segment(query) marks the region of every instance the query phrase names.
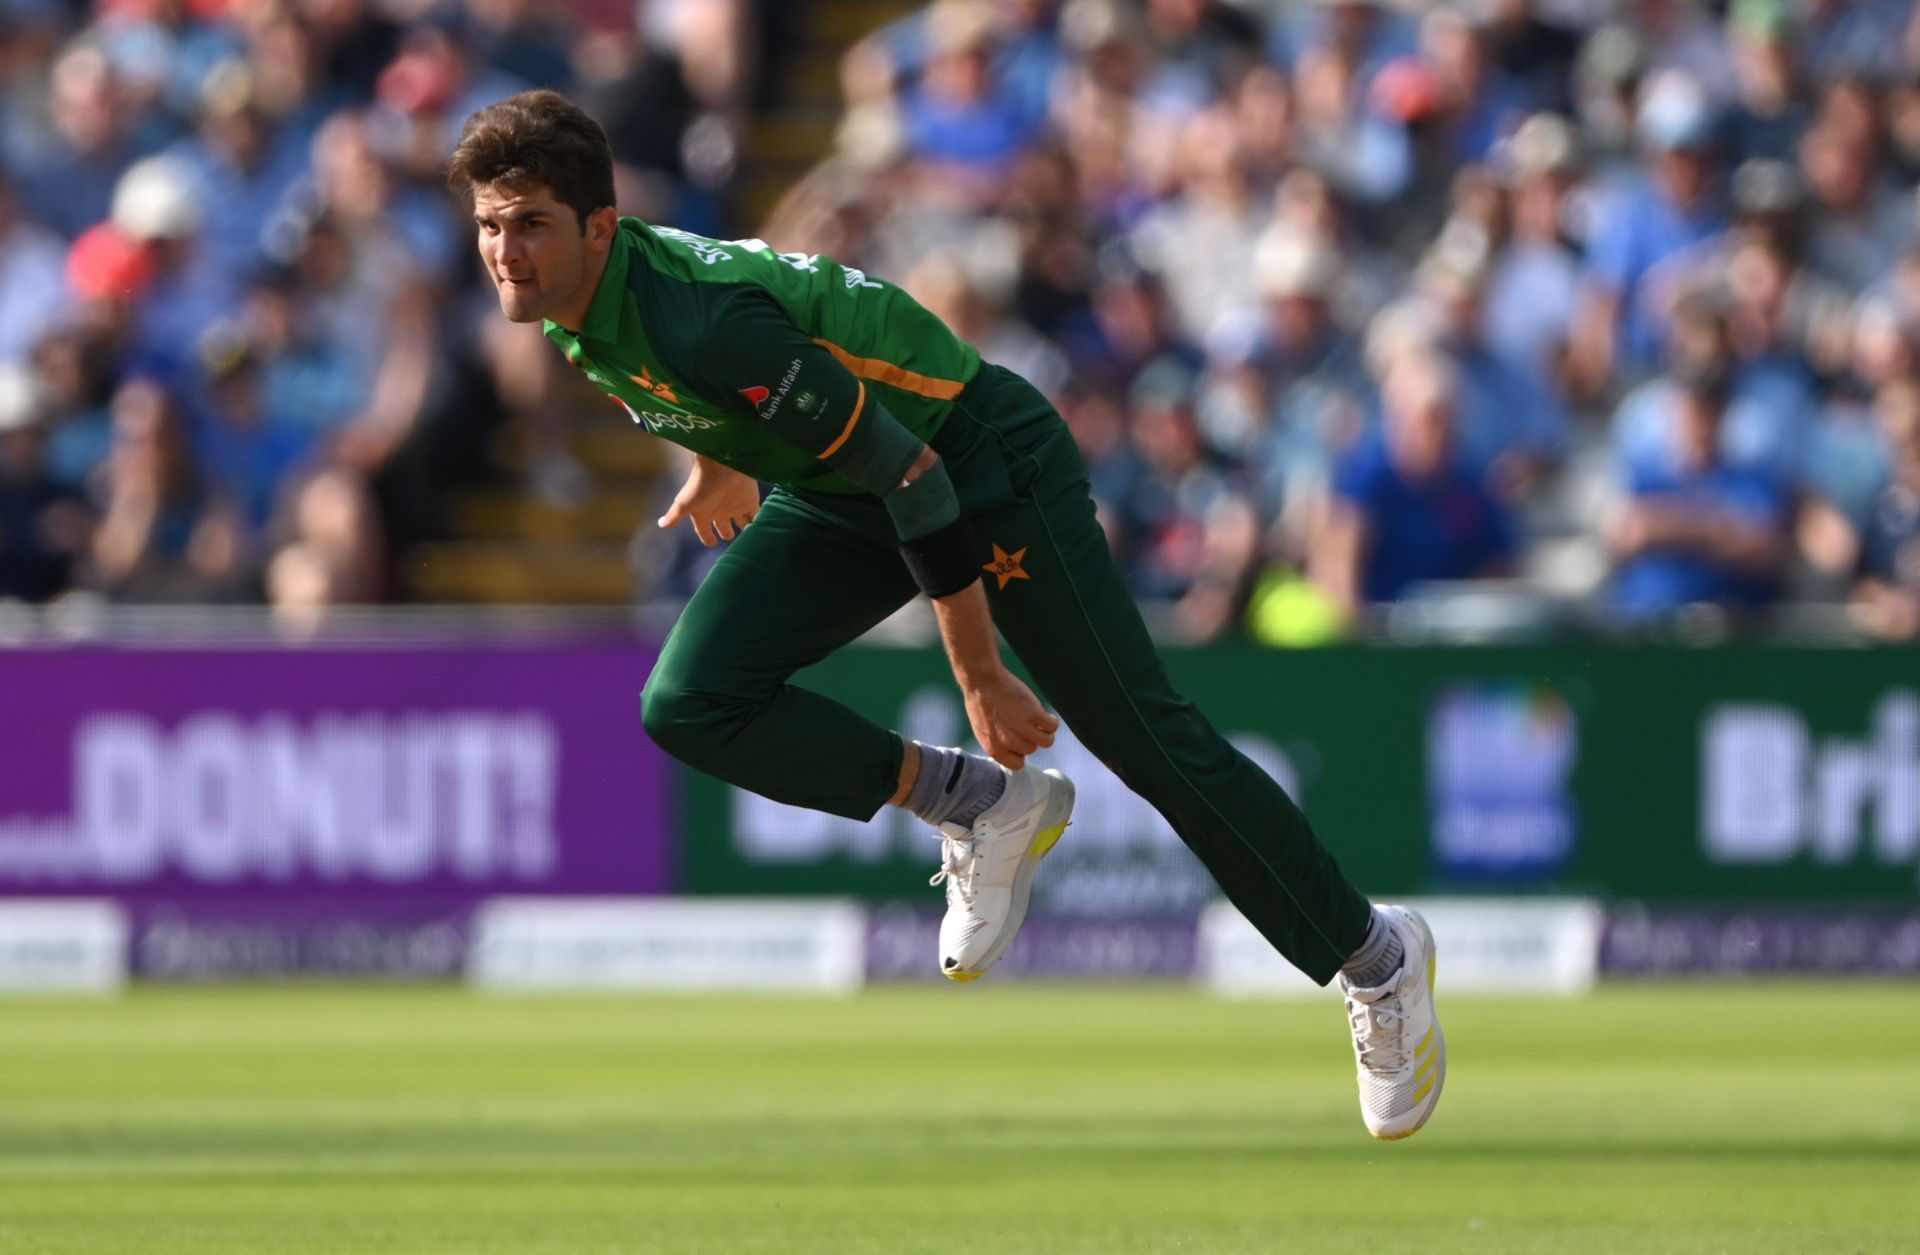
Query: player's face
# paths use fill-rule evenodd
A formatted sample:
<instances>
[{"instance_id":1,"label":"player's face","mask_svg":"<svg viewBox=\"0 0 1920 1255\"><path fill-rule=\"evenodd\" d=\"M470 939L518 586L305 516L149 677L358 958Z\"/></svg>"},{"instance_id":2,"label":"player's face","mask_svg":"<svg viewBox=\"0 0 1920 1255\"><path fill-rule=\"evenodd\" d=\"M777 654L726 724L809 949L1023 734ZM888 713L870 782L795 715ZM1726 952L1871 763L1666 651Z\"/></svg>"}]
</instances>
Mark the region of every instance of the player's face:
<instances>
[{"instance_id":1,"label":"player's face","mask_svg":"<svg viewBox=\"0 0 1920 1255\"><path fill-rule=\"evenodd\" d=\"M551 317L563 322L583 316L592 293L582 291L591 277L592 232L584 227L573 209L556 201L547 188L493 184L475 188L473 210L478 247L497 292L503 314L514 322L532 322Z\"/></svg>"}]
</instances>

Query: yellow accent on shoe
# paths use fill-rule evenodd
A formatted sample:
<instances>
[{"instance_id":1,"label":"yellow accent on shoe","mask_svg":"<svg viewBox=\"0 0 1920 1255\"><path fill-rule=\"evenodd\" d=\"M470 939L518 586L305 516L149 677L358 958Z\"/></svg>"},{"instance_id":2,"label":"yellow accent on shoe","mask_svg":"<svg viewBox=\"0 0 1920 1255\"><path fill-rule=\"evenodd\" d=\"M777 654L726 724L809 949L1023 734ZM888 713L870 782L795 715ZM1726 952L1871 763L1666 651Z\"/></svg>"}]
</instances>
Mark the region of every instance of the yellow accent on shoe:
<instances>
[{"instance_id":1,"label":"yellow accent on shoe","mask_svg":"<svg viewBox=\"0 0 1920 1255\"><path fill-rule=\"evenodd\" d=\"M1063 823L1038 832L1029 847L1028 856L1036 858L1044 856L1058 842L1068 824Z\"/></svg>"},{"instance_id":2,"label":"yellow accent on shoe","mask_svg":"<svg viewBox=\"0 0 1920 1255\"><path fill-rule=\"evenodd\" d=\"M1437 1024L1430 1028L1428 1032L1415 1047L1413 1054L1417 1057L1431 1045L1437 1028Z\"/></svg>"},{"instance_id":3,"label":"yellow accent on shoe","mask_svg":"<svg viewBox=\"0 0 1920 1255\"><path fill-rule=\"evenodd\" d=\"M958 982L967 982L979 979L985 973L976 971L948 971L944 973L948 979Z\"/></svg>"},{"instance_id":4,"label":"yellow accent on shoe","mask_svg":"<svg viewBox=\"0 0 1920 1255\"><path fill-rule=\"evenodd\" d=\"M1437 1061L1437 1054L1430 1056L1422 1063L1417 1067L1414 1075L1416 1080L1420 1080L1424 1075L1432 1069Z\"/></svg>"},{"instance_id":5,"label":"yellow accent on shoe","mask_svg":"<svg viewBox=\"0 0 1920 1255\"><path fill-rule=\"evenodd\" d=\"M1430 1075L1414 1092L1413 1101L1418 1102L1425 1098L1432 1089L1436 1078Z\"/></svg>"}]
</instances>

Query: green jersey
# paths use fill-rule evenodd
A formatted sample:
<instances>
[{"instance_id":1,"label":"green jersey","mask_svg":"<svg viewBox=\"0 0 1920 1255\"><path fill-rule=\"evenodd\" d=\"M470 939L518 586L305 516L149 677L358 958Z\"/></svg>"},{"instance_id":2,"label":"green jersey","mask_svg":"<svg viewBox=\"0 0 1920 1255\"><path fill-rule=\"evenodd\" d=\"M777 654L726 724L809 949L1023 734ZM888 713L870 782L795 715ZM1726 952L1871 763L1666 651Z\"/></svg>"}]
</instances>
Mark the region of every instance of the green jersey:
<instances>
[{"instance_id":1,"label":"green jersey","mask_svg":"<svg viewBox=\"0 0 1920 1255\"><path fill-rule=\"evenodd\" d=\"M588 377L652 432L762 481L838 493L870 491L886 475L899 476L898 452L931 440L980 366L979 354L904 291L822 256L777 252L759 239L722 241L623 217L584 327L576 333L548 320L544 331Z\"/></svg>"}]
</instances>

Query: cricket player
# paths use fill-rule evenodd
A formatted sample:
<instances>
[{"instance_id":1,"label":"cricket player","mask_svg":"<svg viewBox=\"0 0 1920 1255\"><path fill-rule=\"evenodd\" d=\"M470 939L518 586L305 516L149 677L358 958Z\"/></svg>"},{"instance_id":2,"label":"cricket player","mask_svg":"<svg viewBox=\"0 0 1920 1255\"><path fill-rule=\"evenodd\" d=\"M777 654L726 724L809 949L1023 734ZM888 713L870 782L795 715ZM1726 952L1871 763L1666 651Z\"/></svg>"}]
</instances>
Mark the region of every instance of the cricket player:
<instances>
[{"instance_id":1,"label":"cricket player","mask_svg":"<svg viewBox=\"0 0 1920 1255\"><path fill-rule=\"evenodd\" d=\"M1285 957L1321 984L1338 978L1347 999L1366 1127L1379 1139L1407 1137L1427 1122L1442 1092L1447 1050L1433 1010L1434 944L1426 922L1405 907L1374 906L1351 885L1289 797L1174 690L1109 554L1072 434L1047 400L1018 375L989 363L898 287L822 256L777 252L759 240L714 240L616 215L610 149L599 125L558 93L534 90L495 103L467 119L449 168L449 185L470 204L480 253L507 319L538 322L568 360L649 430L694 452L696 464L659 525L690 524L704 543L732 542L680 617L642 694L642 723L662 749L699 770L781 802L866 820L887 804L904 807L938 830L946 901L938 965L952 980L978 979L1002 956L1023 921L1035 868L1068 825L1075 789L1063 775L1027 764L1053 742L1060 720L1001 662L996 628L1080 740L1167 819L1239 909ZM860 636L920 592L929 596L981 755L904 740L825 696L788 684L790 675Z\"/></svg>"}]
</instances>

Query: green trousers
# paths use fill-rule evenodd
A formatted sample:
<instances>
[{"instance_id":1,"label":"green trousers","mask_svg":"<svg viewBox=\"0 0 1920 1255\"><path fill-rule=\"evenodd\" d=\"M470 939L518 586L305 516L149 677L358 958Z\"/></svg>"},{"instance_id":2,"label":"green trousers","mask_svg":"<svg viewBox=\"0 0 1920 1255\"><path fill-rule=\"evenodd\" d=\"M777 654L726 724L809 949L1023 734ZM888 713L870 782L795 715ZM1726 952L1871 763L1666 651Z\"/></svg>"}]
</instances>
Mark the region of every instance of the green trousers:
<instances>
[{"instance_id":1,"label":"green trousers","mask_svg":"<svg viewBox=\"0 0 1920 1255\"><path fill-rule=\"evenodd\" d=\"M1072 433L1044 397L1011 371L985 365L934 440L978 533L988 596L995 624L1048 703L1089 750L1158 810L1207 867L1230 900L1286 958L1323 985L1361 943L1371 911L1282 788L1237 750L1172 685L1107 548ZM825 696L788 684L789 676L854 640L917 594L898 553L892 525L879 500L779 489L714 567L672 631L642 698L645 729L664 750L692 767L780 802L865 820L893 796L904 751L900 737Z\"/></svg>"}]
</instances>

